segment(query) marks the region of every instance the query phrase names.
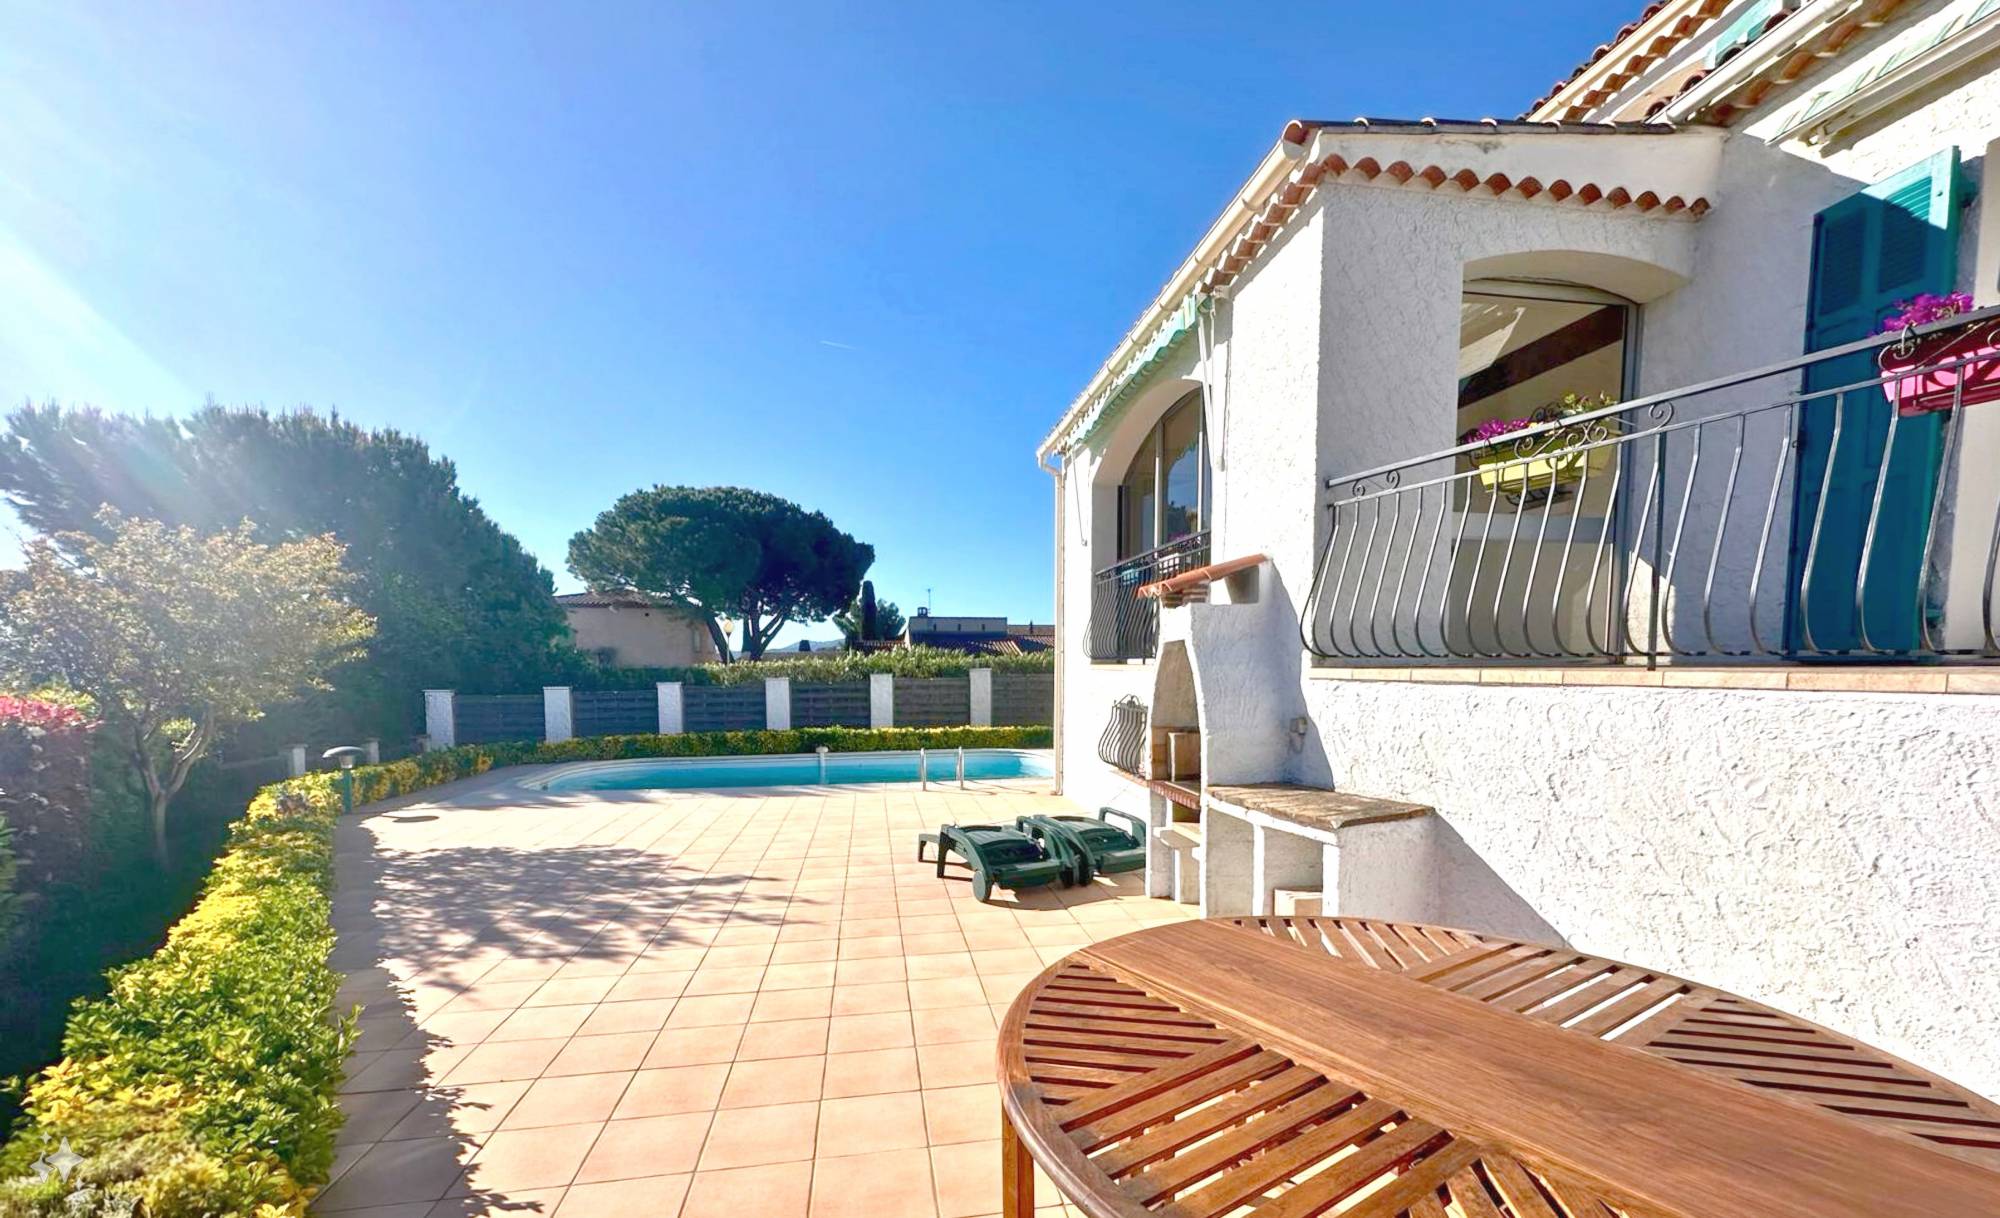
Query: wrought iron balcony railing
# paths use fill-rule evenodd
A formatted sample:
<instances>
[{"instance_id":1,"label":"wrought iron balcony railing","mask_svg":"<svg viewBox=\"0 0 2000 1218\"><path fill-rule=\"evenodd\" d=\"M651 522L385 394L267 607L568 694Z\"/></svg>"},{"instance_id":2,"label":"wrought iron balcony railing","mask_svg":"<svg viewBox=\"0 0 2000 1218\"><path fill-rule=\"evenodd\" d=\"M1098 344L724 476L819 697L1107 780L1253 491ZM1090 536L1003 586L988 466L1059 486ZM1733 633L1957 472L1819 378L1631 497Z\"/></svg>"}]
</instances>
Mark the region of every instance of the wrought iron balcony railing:
<instances>
[{"instance_id":1,"label":"wrought iron balcony railing","mask_svg":"<svg viewBox=\"0 0 2000 1218\"><path fill-rule=\"evenodd\" d=\"M1148 735L1146 706L1134 696L1128 695L1113 703L1104 731L1099 739L1098 752L1101 760L1135 777L1144 775Z\"/></svg>"},{"instance_id":2,"label":"wrought iron balcony railing","mask_svg":"<svg viewBox=\"0 0 2000 1218\"><path fill-rule=\"evenodd\" d=\"M1994 572L2000 553L2000 308L1860 341L1768 367L1551 421L1488 442L1467 444L1329 480L1328 529L1301 619L1305 645L1315 654L1352 663L1640 661L1995 661Z\"/></svg>"},{"instance_id":3,"label":"wrought iron balcony railing","mask_svg":"<svg viewBox=\"0 0 2000 1218\"><path fill-rule=\"evenodd\" d=\"M1141 587L1208 563L1209 557L1209 533L1200 531L1098 571L1094 577L1090 632L1090 657L1097 662L1152 658L1157 650L1159 600L1137 595Z\"/></svg>"}]
</instances>

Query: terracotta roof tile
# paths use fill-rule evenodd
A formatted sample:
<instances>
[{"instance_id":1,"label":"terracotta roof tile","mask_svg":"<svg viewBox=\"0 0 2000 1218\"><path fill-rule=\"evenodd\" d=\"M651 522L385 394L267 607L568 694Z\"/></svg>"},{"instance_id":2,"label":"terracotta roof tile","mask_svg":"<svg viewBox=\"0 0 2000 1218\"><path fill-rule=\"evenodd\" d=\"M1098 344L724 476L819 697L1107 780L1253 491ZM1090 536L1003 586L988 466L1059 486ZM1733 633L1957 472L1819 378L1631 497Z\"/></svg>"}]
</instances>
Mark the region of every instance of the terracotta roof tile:
<instances>
[{"instance_id":1,"label":"terracotta roof tile","mask_svg":"<svg viewBox=\"0 0 2000 1218\"><path fill-rule=\"evenodd\" d=\"M1632 208L1641 213L1659 212L1665 215L1700 217L1712 209L1707 197L1689 199L1677 194L1664 199L1655 191L1643 189L1636 193L1627 185L1586 182L1576 186L1560 178L1544 186L1538 179L1527 175L1516 181L1503 172L1481 173L1469 167L1452 168L1431 162L1419 167L1400 159L1385 167L1371 155L1350 163L1337 152L1302 168L1295 180L1314 188L1328 180L1338 179L1436 191L1451 187L1468 194L1587 207L1601 205L1605 211ZM1202 290L1212 292L1224 287L1249 264L1297 205L1278 201L1290 192L1274 197L1266 210L1201 282Z\"/></svg>"},{"instance_id":2,"label":"terracotta roof tile","mask_svg":"<svg viewBox=\"0 0 2000 1218\"><path fill-rule=\"evenodd\" d=\"M1572 122L1613 96L1666 57L1729 6L1729 0L1704 0L1691 11L1677 19L1672 26L1648 39L1643 46L1633 46L1619 67L1607 76L1603 84L1588 93L1569 100L1562 113L1553 117ZM1593 54L1553 87L1548 94L1535 100L1523 114L1523 119L1542 110L1599 62L1620 48L1666 7L1664 2L1651 3L1636 20L1628 23L1609 41L1597 47Z\"/></svg>"},{"instance_id":3,"label":"terracotta roof tile","mask_svg":"<svg viewBox=\"0 0 2000 1218\"><path fill-rule=\"evenodd\" d=\"M587 607L606 608L655 608L662 607L634 593L613 593L579 592L557 595L553 598L558 605L567 608Z\"/></svg>"},{"instance_id":4,"label":"terracotta roof tile","mask_svg":"<svg viewBox=\"0 0 2000 1218\"><path fill-rule=\"evenodd\" d=\"M1890 15L1907 6L1910 0L1875 0L1854 5L1842 18L1800 42L1787 57L1766 63L1722 94L1708 100L1686 118L1691 121L1709 121L1725 125L1760 102L1774 90L1795 81L1813 66L1834 54L1863 31L1881 25ZM1715 72L1706 70L1690 76L1671 97L1652 107L1648 114L1660 112L1689 95ZM1760 38L1803 9L1795 8L1776 11L1759 34Z\"/></svg>"},{"instance_id":5,"label":"terracotta roof tile","mask_svg":"<svg viewBox=\"0 0 2000 1218\"><path fill-rule=\"evenodd\" d=\"M1053 644L1053 633L1046 636L1025 633L991 634L933 632L919 637L918 645L975 655L1012 656L1048 651Z\"/></svg>"}]
</instances>

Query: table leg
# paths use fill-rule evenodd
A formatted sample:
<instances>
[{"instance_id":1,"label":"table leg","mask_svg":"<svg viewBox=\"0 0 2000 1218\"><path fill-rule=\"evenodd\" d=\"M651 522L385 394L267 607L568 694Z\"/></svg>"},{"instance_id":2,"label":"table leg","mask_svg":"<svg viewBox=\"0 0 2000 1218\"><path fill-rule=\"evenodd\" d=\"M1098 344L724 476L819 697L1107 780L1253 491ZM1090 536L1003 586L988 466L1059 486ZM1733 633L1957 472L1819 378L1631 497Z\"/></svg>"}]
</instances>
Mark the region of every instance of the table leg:
<instances>
[{"instance_id":1,"label":"table leg","mask_svg":"<svg viewBox=\"0 0 2000 1218\"><path fill-rule=\"evenodd\" d=\"M1034 1218L1035 1202L1034 1164L1003 1105L1001 1148L1002 1165L1003 1218Z\"/></svg>"}]
</instances>

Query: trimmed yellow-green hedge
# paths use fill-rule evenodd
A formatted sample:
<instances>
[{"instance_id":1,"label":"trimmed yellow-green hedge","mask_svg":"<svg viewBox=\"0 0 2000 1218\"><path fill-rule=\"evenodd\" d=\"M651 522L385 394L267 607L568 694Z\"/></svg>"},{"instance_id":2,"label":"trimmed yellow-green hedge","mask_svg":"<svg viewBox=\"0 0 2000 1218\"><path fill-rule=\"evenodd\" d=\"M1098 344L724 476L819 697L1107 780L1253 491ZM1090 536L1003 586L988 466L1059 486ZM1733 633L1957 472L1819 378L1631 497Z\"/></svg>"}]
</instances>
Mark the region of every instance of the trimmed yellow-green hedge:
<instances>
[{"instance_id":1,"label":"trimmed yellow-green hedge","mask_svg":"<svg viewBox=\"0 0 2000 1218\"><path fill-rule=\"evenodd\" d=\"M798 682L865 681L871 674L884 673L905 677L959 677L978 667L1002 673L1053 673L1055 652L1050 650L1017 655L972 655L959 651L920 646L869 652L784 653L759 660L738 660L729 664L715 663L676 668L632 669L599 669L585 676L567 679L577 689L651 688L656 681L677 681L694 685L730 685L759 682L772 677L786 677ZM515 692L508 689L480 692Z\"/></svg>"},{"instance_id":2,"label":"trimmed yellow-green hedge","mask_svg":"<svg viewBox=\"0 0 2000 1218\"><path fill-rule=\"evenodd\" d=\"M271 1218L302 1215L313 1189L327 1178L340 1119L335 1093L352 1033L352 1017L332 1010L339 977L330 967L333 832L341 801L335 775L318 773L266 787L253 799L193 908L154 955L112 971L108 994L75 1005L64 1037L64 1059L29 1083L22 1130L0 1152L0 1217L98 1212L66 1209L65 1194L87 1186L103 1201L136 1197L148 1218L224 1215ZM508 765L602 759L785 753L967 747L1041 748L1052 741L1047 727L868 729L839 728L600 737L562 742L464 746L354 770L357 802L375 802ZM66 1140L85 1160L68 1181L32 1181L31 1163Z\"/></svg>"},{"instance_id":3,"label":"trimmed yellow-green hedge","mask_svg":"<svg viewBox=\"0 0 2000 1218\"><path fill-rule=\"evenodd\" d=\"M304 1182L326 1177L339 1118L334 1095L352 1024L331 1016L337 978L329 967L333 824L340 804L329 776L312 776L266 788L254 799L192 909L153 956L112 971L107 995L77 1002L65 1031L63 1060L34 1079L25 1094L26 1124L0 1156L0 1215L64 1213L62 1195L84 1184L110 1197L134 1197L155 1218L212 1214L273 1215L303 1213ZM52 1177L37 1185L23 1180L33 1160L66 1139L85 1161L66 1186Z\"/></svg>"}]
</instances>

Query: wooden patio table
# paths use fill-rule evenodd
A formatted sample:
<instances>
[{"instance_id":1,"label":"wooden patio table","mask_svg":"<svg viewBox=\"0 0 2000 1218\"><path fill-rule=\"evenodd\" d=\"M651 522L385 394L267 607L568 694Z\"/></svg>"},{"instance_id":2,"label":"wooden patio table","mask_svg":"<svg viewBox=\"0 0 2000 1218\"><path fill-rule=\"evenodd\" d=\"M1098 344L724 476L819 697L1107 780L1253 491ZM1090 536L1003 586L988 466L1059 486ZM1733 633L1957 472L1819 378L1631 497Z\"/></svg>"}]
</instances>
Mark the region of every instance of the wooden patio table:
<instances>
[{"instance_id":1,"label":"wooden patio table","mask_svg":"<svg viewBox=\"0 0 2000 1218\"><path fill-rule=\"evenodd\" d=\"M1342 918L1271 917L1193 921L1152 928L1082 948L1041 973L1014 1002L999 1037L1004 1207L1007 1218L1033 1218L1036 1163L1091 1218L1212 1218L1239 1213L1275 1218L1745 1218L2000 1216L2000 1107L1921 1069L1775 1009L1665 974L1572 951L1464 931Z\"/></svg>"}]
</instances>

